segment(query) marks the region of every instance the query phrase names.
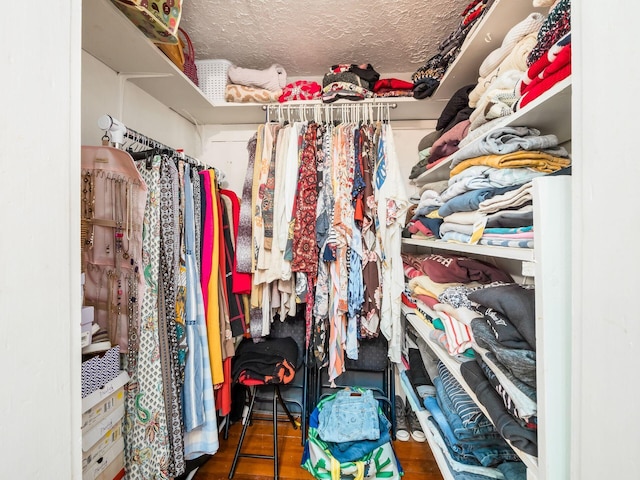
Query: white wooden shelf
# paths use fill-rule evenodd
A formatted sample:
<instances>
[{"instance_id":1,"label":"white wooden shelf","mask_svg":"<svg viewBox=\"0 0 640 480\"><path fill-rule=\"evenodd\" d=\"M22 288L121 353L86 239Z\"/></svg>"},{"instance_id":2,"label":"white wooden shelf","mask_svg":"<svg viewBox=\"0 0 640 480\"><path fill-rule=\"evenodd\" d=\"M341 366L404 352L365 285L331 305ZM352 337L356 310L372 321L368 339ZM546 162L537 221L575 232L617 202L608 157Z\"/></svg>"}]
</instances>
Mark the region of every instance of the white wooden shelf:
<instances>
[{"instance_id":1,"label":"white wooden shelf","mask_svg":"<svg viewBox=\"0 0 640 480\"><path fill-rule=\"evenodd\" d=\"M263 104L245 103L212 103L195 84L188 79L127 17L108 0L83 0L82 49L134 84L194 124L257 124L265 121L266 115ZM333 104L357 105L362 103L387 104L394 104L398 106L390 110L391 120L416 120L437 118L446 104L446 100L417 100L413 98L401 97L396 98L384 97L359 102L341 101ZM322 105L321 100L311 101L289 102L282 104L294 107Z\"/></svg>"},{"instance_id":2,"label":"white wooden shelf","mask_svg":"<svg viewBox=\"0 0 640 480\"><path fill-rule=\"evenodd\" d=\"M194 124L257 124L265 121L266 115L262 104L244 103L213 103L118 9L108 0L83 0L82 49L183 117ZM476 82L480 63L489 52L499 46L510 27L525 17L533 8L528 0L494 0L494 4L467 39L465 46L445 75L433 96L422 100L404 97L394 98L385 97L365 101L365 103L397 104L397 108L390 110L391 121L416 120L433 120L438 118L451 95L464 85ZM323 104L317 100L305 102L288 102L282 105L301 106ZM364 102L338 102L352 105Z\"/></svg>"},{"instance_id":3,"label":"white wooden shelf","mask_svg":"<svg viewBox=\"0 0 640 480\"><path fill-rule=\"evenodd\" d=\"M477 245L449 242L442 240L403 238L402 245L411 245L423 248L428 248L436 250L444 250L456 252L460 252L491 257L518 260L528 262L534 262L534 250L526 248L508 247L481 245Z\"/></svg>"},{"instance_id":4,"label":"white wooden shelf","mask_svg":"<svg viewBox=\"0 0 640 480\"><path fill-rule=\"evenodd\" d=\"M445 366L490 421L491 419L487 410L477 398L474 391L468 385L461 374L460 367L460 363L449 355L444 349L430 338L429 332L433 329L422 320L407 306L403 305L403 312L406 318L416 330L417 332L429 346ZM508 439L505 439L531 472L532 473L528 473L528 478L535 478L538 467L538 458L528 454L518 449L511 444ZM426 307L430 315L437 318L437 314Z\"/></svg>"},{"instance_id":5,"label":"white wooden shelf","mask_svg":"<svg viewBox=\"0 0 640 480\"><path fill-rule=\"evenodd\" d=\"M522 126L536 128L543 134L555 134L561 144L571 139L571 105L572 89L571 76L561 81L532 101L524 108L506 117L495 123L491 130L486 133L508 126ZM426 183L450 179L450 160L446 159L411 181L415 186L421 186ZM479 141L480 138L473 141Z\"/></svg>"},{"instance_id":6,"label":"white wooden shelf","mask_svg":"<svg viewBox=\"0 0 640 480\"><path fill-rule=\"evenodd\" d=\"M450 470L450 469L445 458L445 454L435 440L432 433L428 427L429 412L425 409L421 410L417 410L410 404L413 411L415 412L430 449L435 459L444 480L455 480L455 478ZM404 384L400 382L405 395L409 398L409 392L406 392L406 388Z\"/></svg>"}]
</instances>

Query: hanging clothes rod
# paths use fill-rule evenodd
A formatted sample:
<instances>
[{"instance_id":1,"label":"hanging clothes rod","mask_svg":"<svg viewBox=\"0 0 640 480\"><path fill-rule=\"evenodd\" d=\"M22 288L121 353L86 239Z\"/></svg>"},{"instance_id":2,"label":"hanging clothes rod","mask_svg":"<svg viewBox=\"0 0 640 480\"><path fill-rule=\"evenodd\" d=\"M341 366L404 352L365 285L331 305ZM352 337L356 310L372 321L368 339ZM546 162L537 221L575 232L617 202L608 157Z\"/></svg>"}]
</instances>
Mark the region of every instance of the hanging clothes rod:
<instances>
[{"instance_id":1,"label":"hanging clothes rod","mask_svg":"<svg viewBox=\"0 0 640 480\"><path fill-rule=\"evenodd\" d=\"M214 168L217 176L224 175L216 168L207 166L197 159L184 154L183 152L175 149L125 126L122 122L107 114L105 114L98 119L98 127L106 133L110 138L111 143L117 148L122 148L126 138L144 146L165 150L174 155L178 156L191 164L199 167Z\"/></svg>"},{"instance_id":2,"label":"hanging clothes rod","mask_svg":"<svg viewBox=\"0 0 640 480\"><path fill-rule=\"evenodd\" d=\"M398 104L396 103L369 101L364 100L359 102L337 103L326 104L324 103L286 103L263 105L262 107L266 115L266 121L270 123L272 114L277 115L279 121L287 120L290 121L297 115L299 120L311 120L318 121L327 120L332 122L336 119L340 118L344 121L359 121L363 120L368 121L381 120L386 121L390 121L390 110L397 108Z\"/></svg>"},{"instance_id":3,"label":"hanging clothes rod","mask_svg":"<svg viewBox=\"0 0 640 480\"><path fill-rule=\"evenodd\" d=\"M371 107L376 108L380 107L394 109L398 107L398 103L389 103L360 101L362 102L340 103L334 103L328 104L324 103L320 104L314 103L287 103L262 105L262 110L284 108L299 109L297 108L306 109L312 109L318 107L322 109L340 109L352 107L359 107L366 108Z\"/></svg>"}]
</instances>

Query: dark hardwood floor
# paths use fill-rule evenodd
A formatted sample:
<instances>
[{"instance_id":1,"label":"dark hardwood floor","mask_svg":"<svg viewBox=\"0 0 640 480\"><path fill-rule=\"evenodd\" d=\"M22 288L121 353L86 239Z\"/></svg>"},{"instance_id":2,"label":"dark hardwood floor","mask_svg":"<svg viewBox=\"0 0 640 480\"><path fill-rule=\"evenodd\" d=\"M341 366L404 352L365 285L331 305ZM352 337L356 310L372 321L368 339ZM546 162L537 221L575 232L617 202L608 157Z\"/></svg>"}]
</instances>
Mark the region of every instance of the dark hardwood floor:
<instances>
[{"instance_id":1,"label":"dark hardwood floor","mask_svg":"<svg viewBox=\"0 0 640 480\"><path fill-rule=\"evenodd\" d=\"M443 480L427 442L421 443L411 440L407 442L394 441L394 450L404 470L404 479ZM297 480L312 479L315 478L300 466L303 448L299 429L294 430L288 422L278 422L280 480ZM241 430L241 424L237 422L230 427L228 440L224 440L221 432L219 451L204 465L198 471L193 480L218 480L227 479ZM270 421L256 419L248 429L243 448L243 452L258 453L269 455L272 453L272 427ZM273 464L271 460L240 458L234 476L234 480L262 480L273 479Z\"/></svg>"}]
</instances>

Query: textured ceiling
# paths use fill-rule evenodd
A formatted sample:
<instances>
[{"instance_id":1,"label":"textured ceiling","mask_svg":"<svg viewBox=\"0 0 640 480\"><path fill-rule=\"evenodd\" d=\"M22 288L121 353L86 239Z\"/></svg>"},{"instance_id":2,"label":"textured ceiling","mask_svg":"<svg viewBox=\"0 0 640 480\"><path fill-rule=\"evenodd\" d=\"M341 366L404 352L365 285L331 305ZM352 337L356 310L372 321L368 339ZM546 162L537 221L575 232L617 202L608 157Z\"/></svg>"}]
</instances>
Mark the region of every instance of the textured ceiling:
<instances>
[{"instance_id":1,"label":"textured ceiling","mask_svg":"<svg viewBox=\"0 0 640 480\"><path fill-rule=\"evenodd\" d=\"M184 0L181 26L187 31L194 45L197 60L225 58L241 68L264 69L275 63L282 65L290 77L322 76L331 65L338 63L370 63L378 73L412 73L437 51L437 45L455 29L468 0L331 0L311 2L302 0Z\"/></svg>"}]
</instances>

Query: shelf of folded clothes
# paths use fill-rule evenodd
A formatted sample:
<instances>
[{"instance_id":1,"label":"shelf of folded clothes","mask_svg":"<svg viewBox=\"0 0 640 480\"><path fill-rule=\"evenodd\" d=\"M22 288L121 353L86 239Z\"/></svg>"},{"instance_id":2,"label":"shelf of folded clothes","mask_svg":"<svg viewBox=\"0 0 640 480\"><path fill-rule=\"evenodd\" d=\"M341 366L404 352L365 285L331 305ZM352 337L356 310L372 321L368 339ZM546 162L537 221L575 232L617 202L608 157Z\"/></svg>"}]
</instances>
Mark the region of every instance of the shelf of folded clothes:
<instances>
[{"instance_id":1,"label":"shelf of folded clothes","mask_svg":"<svg viewBox=\"0 0 640 480\"><path fill-rule=\"evenodd\" d=\"M446 38L442 39L437 52L416 71L412 78L415 84L416 98L439 100L448 100L458 88L468 84L477 83L479 67L483 61L492 51L497 50L512 27L532 14L543 15L546 9L533 7L530 0L493 0L493 2L476 1L469 4L461 14L460 24Z\"/></svg>"},{"instance_id":2,"label":"shelf of folded clothes","mask_svg":"<svg viewBox=\"0 0 640 480\"><path fill-rule=\"evenodd\" d=\"M467 146L471 148L501 128L510 127L526 127L538 130L541 135L552 134L557 138L558 144L562 145L571 138L571 99L572 93L571 76L562 80L542 93L524 107L508 115L493 119L483 124L478 129L470 130L462 137L457 145L458 151ZM452 175L452 161L459 156L456 151L431 163L427 162L422 173L410 180L412 184L419 187L427 183L449 179ZM435 138L443 143L446 139Z\"/></svg>"},{"instance_id":3,"label":"shelf of folded clothes","mask_svg":"<svg viewBox=\"0 0 640 480\"><path fill-rule=\"evenodd\" d=\"M403 314L429 348L437 357L446 369L460 385L488 419L492 418L486 408L478 398L473 389L469 386L461 372L461 367L462 363L456 357L452 356L432 338L431 331L435 329L416 314L414 309L403 304L402 308ZM538 468L538 460L536 456L525 452L516 447L507 438L507 442L530 471L534 478ZM437 318L437 313L429 309L434 319ZM482 351L484 350L474 344L474 350ZM427 424L427 430L430 431Z\"/></svg>"}]
</instances>

